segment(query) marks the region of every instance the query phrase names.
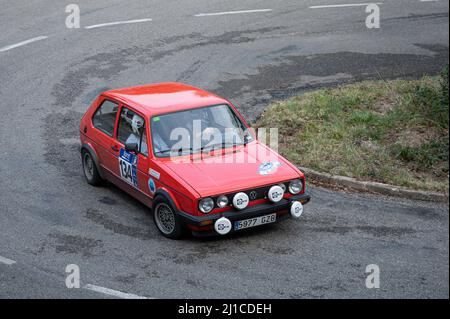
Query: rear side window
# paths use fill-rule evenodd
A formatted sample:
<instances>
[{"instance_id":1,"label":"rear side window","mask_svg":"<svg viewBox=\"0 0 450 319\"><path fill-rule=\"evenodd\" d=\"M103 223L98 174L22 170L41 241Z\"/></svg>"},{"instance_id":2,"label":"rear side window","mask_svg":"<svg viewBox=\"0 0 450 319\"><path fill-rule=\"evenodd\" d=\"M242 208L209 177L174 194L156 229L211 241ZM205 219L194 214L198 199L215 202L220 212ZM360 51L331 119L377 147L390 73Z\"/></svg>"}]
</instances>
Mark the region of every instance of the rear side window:
<instances>
[{"instance_id":1,"label":"rear side window","mask_svg":"<svg viewBox=\"0 0 450 319\"><path fill-rule=\"evenodd\" d=\"M118 110L118 104L109 100L105 100L101 105L96 111L93 117L93 123L94 127L100 130L108 135L112 137L114 132L114 128L116 117Z\"/></svg>"},{"instance_id":2,"label":"rear side window","mask_svg":"<svg viewBox=\"0 0 450 319\"><path fill-rule=\"evenodd\" d=\"M122 144L131 143L137 143L139 150L139 152L145 156L148 156L147 139L145 125L145 121L142 117L131 110L127 109L126 107L122 107L119 121L118 134L117 138Z\"/></svg>"}]
</instances>

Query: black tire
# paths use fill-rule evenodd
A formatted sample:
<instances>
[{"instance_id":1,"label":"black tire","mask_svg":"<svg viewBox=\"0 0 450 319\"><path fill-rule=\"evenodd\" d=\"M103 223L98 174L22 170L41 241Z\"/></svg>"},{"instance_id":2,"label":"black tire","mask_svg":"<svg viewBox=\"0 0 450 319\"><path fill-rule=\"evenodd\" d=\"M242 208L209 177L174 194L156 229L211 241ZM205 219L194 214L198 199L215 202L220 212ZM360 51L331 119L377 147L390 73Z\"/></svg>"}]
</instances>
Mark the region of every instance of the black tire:
<instances>
[{"instance_id":1,"label":"black tire","mask_svg":"<svg viewBox=\"0 0 450 319\"><path fill-rule=\"evenodd\" d=\"M94 160L90 152L84 149L81 153L83 170L86 180L90 185L97 186L101 185L103 183L103 179L101 178Z\"/></svg>"},{"instance_id":2,"label":"black tire","mask_svg":"<svg viewBox=\"0 0 450 319\"><path fill-rule=\"evenodd\" d=\"M157 196L154 200L152 208L153 218L155 225L162 235L168 238L173 239L179 239L183 236L184 232L184 226L174 209L168 200L167 200L162 196Z\"/></svg>"}]
</instances>

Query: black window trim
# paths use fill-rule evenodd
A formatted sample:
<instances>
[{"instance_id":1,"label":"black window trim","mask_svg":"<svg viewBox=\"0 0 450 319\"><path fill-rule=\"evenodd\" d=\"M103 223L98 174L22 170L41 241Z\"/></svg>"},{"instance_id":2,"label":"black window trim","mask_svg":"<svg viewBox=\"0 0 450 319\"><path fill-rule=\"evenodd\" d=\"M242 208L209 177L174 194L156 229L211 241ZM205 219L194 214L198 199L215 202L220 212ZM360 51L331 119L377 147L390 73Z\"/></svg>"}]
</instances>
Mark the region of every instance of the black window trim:
<instances>
[{"instance_id":1,"label":"black window trim","mask_svg":"<svg viewBox=\"0 0 450 319\"><path fill-rule=\"evenodd\" d=\"M119 113L120 107L121 104L119 102L112 100L108 98L104 98L102 102L100 104L96 109L92 116L91 121L93 127L99 131L103 133L112 138L114 138L115 128L116 130L117 117ZM96 126L95 126L94 122L94 118L97 113L101 108L106 101L110 102L117 105L117 111L116 116L113 127L113 131L112 134L109 134L109 132L107 132Z\"/></svg>"},{"instance_id":2,"label":"black window trim","mask_svg":"<svg viewBox=\"0 0 450 319\"><path fill-rule=\"evenodd\" d=\"M119 140L119 130L121 118L120 116L124 108L133 112L138 115L144 120L144 124L145 134L147 137L147 150L148 154L146 155L142 153L140 149L138 153L147 158L149 157L149 151L148 153L149 147L149 140L147 132L147 128L148 126L146 121L146 117L141 113L137 111L133 108L123 103L121 103L120 108L118 112L117 129L117 133L115 137L115 140L119 143L124 145L124 143ZM143 136L141 134L140 141L140 147L138 148L141 148L142 144L142 140Z\"/></svg>"}]
</instances>

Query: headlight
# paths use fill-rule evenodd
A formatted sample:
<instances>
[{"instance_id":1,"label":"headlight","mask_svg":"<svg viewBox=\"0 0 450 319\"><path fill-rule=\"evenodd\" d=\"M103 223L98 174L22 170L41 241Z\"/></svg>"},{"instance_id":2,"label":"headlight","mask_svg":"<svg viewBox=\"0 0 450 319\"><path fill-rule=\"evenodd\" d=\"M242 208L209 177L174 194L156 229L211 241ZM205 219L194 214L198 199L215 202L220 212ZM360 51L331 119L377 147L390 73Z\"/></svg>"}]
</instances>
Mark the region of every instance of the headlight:
<instances>
[{"instance_id":1,"label":"headlight","mask_svg":"<svg viewBox=\"0 0 450 319\"><path fill-rule=\"evenodd\" d=\"M279 185L283 190L283 192L286 192L286 185L283 183L279 184Z\"/></svg>"},{"instance_id":2,"label":"headlight","mask_svg":"<svg viewBox=\"0 0 450 319\"><path fill-rule=\"evenodd\" d=\"M203 213L207 214L207 213L211 212L214 207L214 203L213 199L208 197L209 198L204 198L200 200L199 205L199 210Z\"/></svg>"},{"instance_id":3,"label":"headlight","mask_svg":"<svg viewBox=\"0 0 450 319\"><path fill-rule=\"evenodd\" d=\"M300 179L296 179L296 180L291 181L289 185L289 192L292 194L298 194L302 191L303 187L302 181Z\"/></svg>"},{"instance_id":4,"label":"headlight","mask_svg":"<svg viewBox=\"0 0 450 319\"><path fill-rule=\"evenodd\" d=\"M228 198L224 195L222 195L218 197L216 202L218 207L222 208L228 205Z\"/></svg>"}]
</instances>

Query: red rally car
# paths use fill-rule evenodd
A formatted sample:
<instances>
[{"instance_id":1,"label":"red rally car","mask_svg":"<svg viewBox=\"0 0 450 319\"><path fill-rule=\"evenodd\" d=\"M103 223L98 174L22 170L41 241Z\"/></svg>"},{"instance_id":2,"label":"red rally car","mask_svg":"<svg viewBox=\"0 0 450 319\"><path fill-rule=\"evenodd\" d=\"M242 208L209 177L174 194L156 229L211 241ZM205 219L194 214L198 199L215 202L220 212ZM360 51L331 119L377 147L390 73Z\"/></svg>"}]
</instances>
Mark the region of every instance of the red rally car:
<instances>
[{"instance_id":1,"label":"red rally car","mask_svg":"<svg viewBox=\"0 0 450 319\"><path fill-rule=\"evenodd\" d=\"M156 226L163 235L169 238L179 238L185 230L190 230L194 235L219 234L223 235L251 227L276 222L289 217L300 218L304 206L311 198L305 191L305 175L292 164L257 139L254 132L233 105L227 100L200 89L180 83L161 83L107 91L101 94L92 104L81 120L80 129L82 166L87 182L92 185L99 185L106 179L151 208Z\"/></svg>"}]
</instances>

